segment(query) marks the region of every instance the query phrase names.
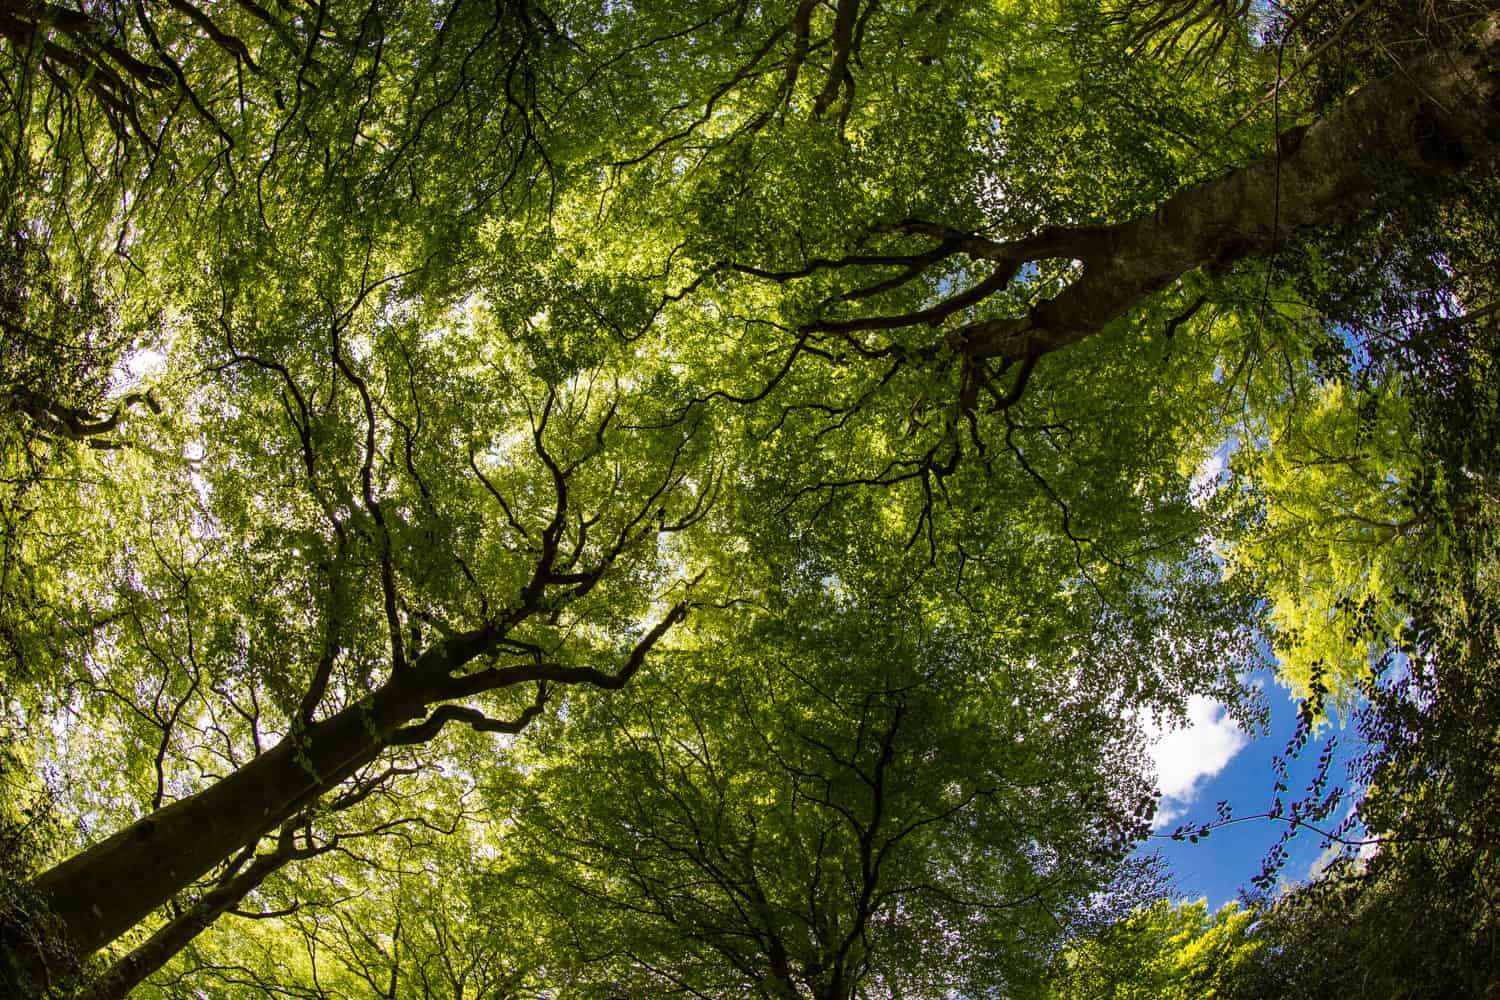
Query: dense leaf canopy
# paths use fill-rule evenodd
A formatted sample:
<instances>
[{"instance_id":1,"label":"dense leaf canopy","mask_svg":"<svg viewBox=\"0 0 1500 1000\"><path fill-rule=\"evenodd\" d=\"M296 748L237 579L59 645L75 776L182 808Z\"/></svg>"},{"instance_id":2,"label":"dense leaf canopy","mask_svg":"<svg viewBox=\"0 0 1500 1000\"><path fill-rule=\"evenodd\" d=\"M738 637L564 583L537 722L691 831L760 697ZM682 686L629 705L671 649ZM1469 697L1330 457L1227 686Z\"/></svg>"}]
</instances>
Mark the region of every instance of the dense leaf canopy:
<instances>
[{"instance_id":1,"label":"dense leaf canopy","mask_svg":"<svg viewBox=\"0 0 1500 1000\"><path fill-rule=\"evenodd\" d=\"M1183 978L1198 959L1145 954L1176 932L1228 941L1255 974L1275 978L1240 914L1131 908L1159 887L1131 856L1155 811L1141 728L1206 693L1255 718L1244 669L1271 648L1298 693L1369 711L1377 748L1361 832L1389 845L1358 877L1399 902L1417 877L1399 858L1440 866L1459 893L1493 867L1463 809L1489 810L1493 754L1452 771L1490 718L1488 647L1463 629L1493 620L1495 180L1500 22L1486 4L1274 8L1231 2L472 3L36 1L0 11L0 414L0 846L15 863L0 882L0 977L21 995L548 996L979 997L1056 991L1087 973L1085 957L1134 949L1132 975Z\"/></svg>"}]
</instances>

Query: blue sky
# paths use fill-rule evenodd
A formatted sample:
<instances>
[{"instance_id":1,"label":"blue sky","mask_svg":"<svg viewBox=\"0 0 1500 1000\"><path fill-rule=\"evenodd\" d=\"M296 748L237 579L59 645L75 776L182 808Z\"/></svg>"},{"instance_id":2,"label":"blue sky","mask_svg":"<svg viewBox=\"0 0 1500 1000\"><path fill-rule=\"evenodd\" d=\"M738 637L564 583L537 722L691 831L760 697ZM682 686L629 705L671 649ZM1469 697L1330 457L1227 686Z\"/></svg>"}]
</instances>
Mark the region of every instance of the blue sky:
<instances>
[{"instance_id":1,"label":"blue sky","mask_svg":"<svg viewBox=\"0 0 1500 1000\"><path fill-rule=\"evenodd\" d=\"M1272 666L1255 669L1245 680L1262 690L1271 719L1265 732L1241 730L1218 703L1200 695L1189 700L1187 725L1156 733L1153 751L1162 798L1156 819L1156 833L1138 849L1141 854L1159 853L1174 877L1176 898L1206 898L1214 909L1253 889L1251 879L1260 873L1268 850L1280 840L1286 824L1268 819L1247 819L1268 812L1276 796L1274 764L1296 729L1298 700L1276 681ZM1348 763L1362 752L1364 746L1352 721L1335 719L1324 726L1288 765L1288 790L1280 794L1285 805L1305 797L1320 753L1334 740L1337 745L1328 776L1330 785L1349 787ZM1284 881L1306 881L1326 854L1318 835L1305 829L1287 843L1288 857L1279 874ZM1227 462L1238 441L1232 436L1204 461L1194 476L1194 490L1212 490L1228 484ZM1217 828L1196 843L1172 840L1170 834L1180 825L1214 823L1222 800L1241 821ZM1275 663L1270 648L1262 648L1265 664ZM1348 796L1329 826L1336 822L1350 800Z\"/></svg>"},{"instance_id":2,"label":"blue sky","mask_svg":"<svg viewBox=\"0 0 1500 1000\"><path fill-rule=\"evenodd\" d=\"M1180 824L1213 822L1219 801L1227 799L1236 817L1266 812L1275 796L1273 760L1285 752L1296 725L1297 701L1266 672L1256 674L1252 680L1263 685L1271 717L1268 733L1242 732L1215 702L1196 698L1190 706L1190 725L1161 734L1154 753L1163 796L1156 835L1141 846L1141 854L1160 853L1174 876L1176 898L1206 898L1214 909L1251 889L1250 879L1259 873L1267 850L1278 841L1285 825L1264 819L1241 822L1218 829L1197 843L1171 841L1170 834ZM1282 796L1286 803L1304 795L1319 755L1332 739L1337 743L1329 783L1348 788L1348 762L1364 748L1352 721L1329 723L1288 767L1290 791ZM1318 836L1304 831L1288 844L1289 858L1281 873L1284 880L1304 881L1324 853Z\"/></svg>"}]
</instances>

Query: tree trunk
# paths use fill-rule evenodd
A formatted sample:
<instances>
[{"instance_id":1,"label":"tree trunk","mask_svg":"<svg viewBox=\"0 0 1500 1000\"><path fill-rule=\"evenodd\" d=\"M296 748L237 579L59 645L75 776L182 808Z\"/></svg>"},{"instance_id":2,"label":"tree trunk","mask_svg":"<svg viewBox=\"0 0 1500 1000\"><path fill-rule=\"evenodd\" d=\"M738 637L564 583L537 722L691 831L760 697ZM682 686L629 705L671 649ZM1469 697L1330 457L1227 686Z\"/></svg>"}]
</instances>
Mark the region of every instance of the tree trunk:
<instances>
[{"instance_id":1,"label":"tree trunk","mask_svg":"<svg viewBox=\"0 0 1500 1000\"><path fill-rule=\"evenodd\" d=\"M1463 50L1436 50L1406 63L1394 74L1366 85L1317 122L1282 133L1273 152L1244 167L1177 193L1149 215L1088 234L1071 253L1084 263L1083 275L1053 298L1034 306L1028 318L975 323L964 330L963 350L973 357L1035 358L1087 338L1181 276L1200 267L1216 267L1272 251L1279 240L1298 228L1341 223L1354 217L1385 183L1454 173L1493 157L1500 148L1500 13L1478 22Z\"/></svg>"},{"instance_id":2,"label":"tree trunk","mask_svg":"<svg viewBox=\"0 0 1500 1000\"><path fill-rule=\"evenodd\" d=\"M166 806L40 875L31 885L64 931L67 953L79 960L118 937L220 862L284 822L311 799L333 787L381 753L394 729L422 713L429 699L420 683L399 677L387 683L372 696L288 738L213 785ZM66 977L70 970L49 969L43 955L28 938L7 927L0 943L11 967L37 987Z\"/></svg>"},{"instance_id":3,"label":"tree trunk","mask_svg":"<svg viewBox=\"0 0 1500 1000\"><path fill-rule=\"evenodd\" d=\"M542 662L491 668L455 677L459 670L490 651L505 632L491 624L458 634L433 647L363 700L290 736L213 785L158 810L38 876L28 887L46 908L57 940L49 940L34 928L0 923L0 983L21 996L42 996L50 984L73 979L76 963L125 932L212 868L283 823L393 745L430 741L449 721L462 720L479 732L519 733L545 707L546 683L591 685L613 691L627 684L662 636L687 616L689 604L682 600L636 643L623 665L611 673L592 667ZM474 709L448 703L427 716L427 705L531 682L537 684L537 699L513 720L493 720ZM538 580L552 567L555 551L540 563ZM73 963L64 969L50 956L60 952ZM421 724L404 725L426 715Z\"/></svg>"},{"instance_id":4,"label":"tree trunk","mask_svg":"<svg viewBox=\"0 0 1500 1000\"><path fill-rule=\"evenodd\" d=\"M160 968L220 916L235 906L262 883L268 876L296 858L315 853L311 850L298 851L294 843L295 834L289 823L283 829L276 848L270 853L256 856L244 869L222 884L209 891L190 907L156 931L151 937L114 963L102 976L90 982L78 995L76 1000L122 1000L147 977Z\"/></svg>"}]
</instances>

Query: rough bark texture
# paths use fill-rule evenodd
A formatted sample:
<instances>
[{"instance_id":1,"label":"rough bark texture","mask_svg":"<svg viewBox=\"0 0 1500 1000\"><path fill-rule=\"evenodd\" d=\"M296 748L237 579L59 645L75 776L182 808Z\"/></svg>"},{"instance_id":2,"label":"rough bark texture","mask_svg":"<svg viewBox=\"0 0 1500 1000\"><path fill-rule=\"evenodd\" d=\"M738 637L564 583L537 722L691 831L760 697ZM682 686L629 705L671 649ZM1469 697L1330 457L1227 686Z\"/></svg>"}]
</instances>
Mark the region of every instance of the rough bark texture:
<instances>
[{"instance_id":1,"label":"rough bark texture","mask_svg":"<svg viewBox=\"0 0 1500 1000\"><path fill-rule=\"evenodd\" d=\"M292 860L318 852L314 849L298 849L295 843L295 832L291 824L283 827L274 851L256 856L242 871L205 894L194 904L166 924L108 969L104 975L93 981L79 994L77 1000L122 1000L147 977L160 968L220 916L237 905L271 874Z\"/></svg>"},{"instance_id":2,"label":"rough bark texture","mask_svg":"<svg viewBox=\"0 0 1500 1000\"><path fill-rule=\"evenodd\" d=\"M1220 266L1273 250L1277 241L1298 228L1335 224L1353 217L1391 177L1421 178L1453 173L1490 158L1500 149L1500 13L1477 25L1472 42L1463 51L1439 50L1412 61L1390 76L1366 85L1317 123L1283 133L1274 152L1242 168L1177 193L1149 215L1103 230L1070 253L1084 263L1083 275L1054 298L1038 304L1027 318L976 323L963 330L962 351L974 357L1035 358L1085 339L1179 277L1198 268Z\"/></svg>"},{"instance_id":3,"label":"rough bark texture","mask_svg":"<svg viewBox=\"0 0 1500 1000\"><path fill-rule=\"evenodd\" d=\"M421 714L427 701L420 686L396 679L365 700L311 726L299 737L290 737L215 784L163 808L114 834L110 838L46 871L33 884L68 932L70 950L81 957L110 942L236 851L278 826L310 799L331 788L378 755L398 726Z\"/></svg>"},{"instance_id":4,"label":"rough bark texture","mask_svg":"<svg viewBox=\"0 0 1500 1000\"><path fill-rule=\"evenodd\" d=\"M455 676L462 668L490 650L502 630L490 625L455 636L426 652L365 699L294 734L213 785L157 811L38 876L31 885L64 933L65 953L80 960L118 937L217 865L258 840L379 756L389 746L430 741L449 721L463 721L477 731L516 733L545 707L545 683L590 685L611 691L626 685L659 640L688 614L688 603L680 602L640 640L613 674L590 667L537 662ZM42 995L49 983L70 979L74 970L51 968L33 938L0 925L0 976L20 980L9 984L24 995ZM448 703L427 716L428 705L524 683L539 683L537 701L512 721L491 720L474 709ZM208 920L169 925L157 944L179 948L207 925Z\"/></svg>"}]
</instances>

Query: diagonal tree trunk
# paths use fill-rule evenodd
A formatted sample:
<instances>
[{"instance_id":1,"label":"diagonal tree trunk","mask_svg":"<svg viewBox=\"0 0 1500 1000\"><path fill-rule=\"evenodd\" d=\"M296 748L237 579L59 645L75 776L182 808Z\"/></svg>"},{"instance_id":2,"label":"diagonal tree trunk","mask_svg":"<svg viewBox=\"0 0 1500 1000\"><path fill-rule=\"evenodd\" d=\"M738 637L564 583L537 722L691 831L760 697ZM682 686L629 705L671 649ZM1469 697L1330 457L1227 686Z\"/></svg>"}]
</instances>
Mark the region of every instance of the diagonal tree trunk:
<instances>
[{"instance_id":1,"label":"diagonal tree trunk","mask_svg":"<svg viewBox=\"0 0 1500 1000\"><path fill-rule=\"evenodd\" d=\"M89 983L76 1000L122 1000L132 990L174 956L220 916L232 908L263 883L267 877L291 861L316 854L324 848L298 848L295 842L295 823L304 817L298 817L283 826L273 851L255 856L247 866L206 893L197 901L112 965L103 976Z\"/></svg>"},{"instance_id":2,"label":"diagonal tree trunk","mask_svg":"<svg viewBox=\"0 0 1500 1000\"><path fill-rule=\"evenodd\" d=\"M1148 215L1118 225L1082 232L1073 240L1044 241L1048 257L1072 257L1083 262L1083 275L1053 298L1035 305L1027 318L977 322L958 330L958 347L968 358L1034 359L1087 338L1181 276L1201 267L1217 267L1269 252L1294 229L1340 223L1357 215L1385 182L1453 174L1492 158L1500 148L1500 16L1497 12L1476 24L1464 48L1436 50L1405 64L1389 76L1366 85L1317 122L1282 133L1274 151L1242 168L1177 193ZM1015 243L1020 260L1040 259Z\"/></svg>"},{"instance_id":3,"label":"diagonal tree trunk","mask_svg":"<svg viewBox=\"0 0 1500 1000\"><path fill-rule=\"evenodd\" d=\"M480 731L518 733L544 708L548 684L581 684L612 690L625 686L664 634L687 616L689 605L683 601L672 608L636 645L616 672L549 662L533 662L458 675L463 667L492 650L502 632L488 627L461 634L431 649L363 700L292 735L215 784L152 813L38 876L30 885L63 932L63 952L76 962L111 942L220 863L280 825L392 746L430 741L448 722L461 721ZM43 995L49 983L70 979L74 969L49 967L47 948L19 928L0 927L0 971L22 995ZM537 700L514 720L498 721L463 705L445 704L428 714L427 706L530 682L538 685Z\"/></svg>"},{"instance_id":4,"label":"diagonal tree trunk","mask_svg":"<svg viewBox=\"0 0 1500 1000\"><path fill-rule=\"evenodd\" d=\"M427 698L419 686L393 681L369 698L291 736L210 787L168 805L43 873L31 884L65 932L67 952L81 959L116 938L222 861L287 820L308 802L378 756L400 725L422 713ZM42 957L8 941L19 972L36 984L67 977L71 970L46 968Z\"/></svg>"},{"instance_id":5,"label":"diagonal tree trunk","mask_svg":"<svg viewBox=\"0 0 1500 1000\"><path fill-rule=\"evenodd\" d=\"M78 991L74 1000L121 1000L196 938L222 915L236 908L271 875L289 864L336 850L344 834L336 831L315 838L312 828L314 816L340 813L367 800L407 769L393 767L355 781L337 795L311 804L280 826L269 850L256 853L257 844L248 846L221 871L216 883L152 934ZM384 822L355 836L368 836L402 824L402 819ZM541 705L540 697L536 708L509 725L519 730Z\"/></svg>"}]
</instances>

